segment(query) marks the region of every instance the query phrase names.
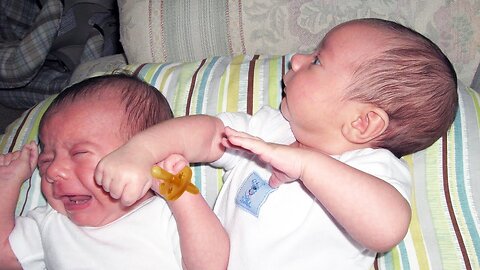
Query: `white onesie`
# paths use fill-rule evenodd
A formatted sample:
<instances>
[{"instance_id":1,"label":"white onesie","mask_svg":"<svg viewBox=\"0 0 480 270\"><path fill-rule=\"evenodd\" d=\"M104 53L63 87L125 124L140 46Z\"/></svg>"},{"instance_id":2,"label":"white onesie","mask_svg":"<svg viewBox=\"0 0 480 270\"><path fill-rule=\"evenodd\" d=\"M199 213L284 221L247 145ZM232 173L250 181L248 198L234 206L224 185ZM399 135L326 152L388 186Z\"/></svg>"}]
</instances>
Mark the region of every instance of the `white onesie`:
<instances>
[{"instance_id":1,"label":"white onesie","mask_svg":"<svg viewBox=\"0 0 480 270\"><path fill-rule=\"evenodd\" d=\"M218 160L211 165L225 168L224 184L215 205L214 210L229 234L231 243L231 252L228 270L269 269L273 270L310 269L350 269L370 269L375 257L376 253L361 246L356 242L340 227L336 223L310 192L298 181L282 185L277 189L269 188L268 181L271 174L270 169L250 154L229 150ZM376 176L391 184L408 200L411 186L410 174L405 164L387 150L368 148L344 153L334 157L349 165ZM218 115L225 125L261 138L266 141L283 144L292 144L295 140L288 123L278 110L264 107L253 116L239 113L226 113ZM335 179L331 179L331 184L335 185Z\"/></svg>"},{"instance_id":2,"label":"white onesie","mask_svg":"<svg viewBox=\"0 0 480 270\"><path fill-rule=\"evenodd\" d=\"M158 197L154 196L121 218L107 225L100 227L80 227L71 222L66 216L59 213L49 206L40 207L30 211L26 217L18 217L13 231L9 238L13 250L24 269L47 269L51 270L60 269L182 269L178 232L175 221L168 206L164 200Z\"/></svg>"}]
</instances>

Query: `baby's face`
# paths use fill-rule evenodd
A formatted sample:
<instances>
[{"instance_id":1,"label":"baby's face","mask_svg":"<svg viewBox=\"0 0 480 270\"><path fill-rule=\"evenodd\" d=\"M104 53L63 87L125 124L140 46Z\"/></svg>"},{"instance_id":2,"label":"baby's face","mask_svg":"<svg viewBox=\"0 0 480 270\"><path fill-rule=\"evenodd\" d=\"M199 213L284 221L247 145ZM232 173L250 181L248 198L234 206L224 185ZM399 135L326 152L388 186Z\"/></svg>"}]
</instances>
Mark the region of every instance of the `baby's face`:
<instances>
[{"instance_id":1,"label":"baby's face","mask_svg":"<svg viewBox=\"0 0 480 270\"><path fill-rule=\"evenodd\" d=\"M354 71L360 62L364 61L378 49L380 35L377 35L377 31L370 31L366 26L356 25L347 25L331 31L324 39L317 50L311 54L296 54L291 60L291 68L283 79L285 86L285 96L281 104L281 112L290 123L293 132L300 143L323 151L334 155L342 144L342 127L355 119L355 114L359 104L344 97L346 90L351 83Z\"/></svg>"},{"instance_id":2,"label":"baby's face","mask_svg":"<svg viewBox=\"0 0 480 270\"><path fill-rule=\"evenodd\" d=\"M100 159L124 143L124 139L119 136L119 132L123 111L116 101L108 100L93 100L77 101L60 109L60 111L51 115L44 123L40 131L40 138L42 145L42 150L39 160L39 167L42 180L42 190L50 205L59 212L66 215L76 224L82 226L101 226L111 222L125 214L130 208L123 207L118 201L111 198L100 186L96 185L93 177L95 168Z\"/></svg>"}]
</instances>

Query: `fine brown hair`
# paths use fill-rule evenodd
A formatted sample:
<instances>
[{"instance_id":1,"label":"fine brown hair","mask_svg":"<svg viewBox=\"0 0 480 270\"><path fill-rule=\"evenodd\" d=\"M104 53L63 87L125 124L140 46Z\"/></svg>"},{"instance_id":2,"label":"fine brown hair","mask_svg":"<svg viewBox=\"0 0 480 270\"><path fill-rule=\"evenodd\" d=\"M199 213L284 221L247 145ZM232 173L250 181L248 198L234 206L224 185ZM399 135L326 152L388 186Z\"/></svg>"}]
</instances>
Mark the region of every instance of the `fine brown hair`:
<instances>
[{"instance_id":1,"label":"fine brown hair","mask_svg":"<svg viewBox=\"0 0 480 270\"><path fill-rule=\"evenodd\" d=\"M39 126L43 126L43 122L51 115L62 109L63 107L73 103L78 100L83 100L87 98L109 98L113 96L118 97L124 107L125 114L123 122L120 128L120 134L128 139L137 133L162 121L173 118L173 114L165 97L154 87L136 77L125 74L110 74L86 79L71 86L62 91L53 101L43 116Z\"/></svg>"},{"instance_id":2,"label":"fine brown hair","mask_svg":"<svg viewBox=\"0 0 480 270\"><path fill-rule=\"evenodd\" d=\"M360 19L345 23L360 23L375 27L386 33L385 38L385 49L359 65L353 75L353 79L345 94L345 98L375 105L384 110L389 115L389 124L385 132L372 142L374 147L387 148L399 157L427 148L447 132L454 120L458 106L457 81L456 74L452 64L441 50L434 43L424 36L413 30L394 22L378 19Z\"/></svg>"}]
</instances>

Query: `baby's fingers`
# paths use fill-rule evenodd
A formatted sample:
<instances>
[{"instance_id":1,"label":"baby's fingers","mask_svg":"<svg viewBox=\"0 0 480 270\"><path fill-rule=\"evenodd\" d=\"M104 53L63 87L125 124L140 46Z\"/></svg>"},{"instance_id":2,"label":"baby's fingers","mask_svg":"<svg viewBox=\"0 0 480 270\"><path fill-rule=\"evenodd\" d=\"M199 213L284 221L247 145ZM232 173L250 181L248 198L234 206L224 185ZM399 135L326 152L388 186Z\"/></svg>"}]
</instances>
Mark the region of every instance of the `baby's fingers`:
<instances>
[{"instance_id":1,"label":"baby's fingers","mask_svg":"<svg viewBox=\"0 0 480 270\"><path fill-rule=\"evenodd\" d=\"M295 180L295 178L290 177L281 171L275 169L274 168L271 176L269 180L269 183L270 187L274 188L278 188L281 185L288 182Z\"/></svg>"},{"instance_id":2,"label":"baby's fingers","mask_svg":"<svg viewBox=\"0 0 480 270\"><path fill-rule=\"evenodd\" d=\"M234 129L229 127L225 127L225 134L227 138L234 137L250 138L251 139L262 140L257 137L256 137L244 132L238 131Z\"/></svg>"},{"instance_id":3,"label":"baby's fingers","mask_svg":"<svg viewBox=\"0 0 480 270\"><path fill-rule=\"evenodd\" d=\"M20 150L8 153L0 156L0 165L4 166L8 166L9 165L13 162L20 159L24 160L28 160L29 155L28 154L27 150L24 149L26 148L22 148L22 150Z\"/></svg>"},{"instance_id":4,"label":"baby's fingers","mask_svg":"<svg viewBox=\"0 0 480 270\"><path fill-rule=\"evenodd\" d=\"M122 191L119 197L122 204L126 206L131 206L145 195L151 187L151 181L150 181L148 182L147 182L142 186L135 185L131 184L127 184L123 190Z\"/></svg>"},{"instance_id":5,"label":"baby's fingers","mask_svg":"<svg viewBox=\"0 0 480 270\"><path fill-rule=\"evenodd\" d=\"M7 166L14 161L18 159L21 153L21 151L16 151L14 152L8 153L4 155L2 155L2 161L1 165Z\"/></svg>"},{"instance_id":6,"label":"baby's fingers","mask_svg":"<svg viewBox=\"0 0 480 270\"><path fill-rule=\"evenodd\" d=\"M184 167L189 165L188 161L181 155L177 154L172 154L162 161L156 164L156 165L173 174L176 174L181 171Z\"/></svg>"},{"instance_id":7,"label":"baby's fingers","mask_svg":"<svg viewBox=\"0 0 480 270\"><path fill-rule=\"evenodd\" d=\"M150 188L152 184L151 178L146 178L145 181L139 181L142 178L136 179L133 175L126 173L122 175L115 178L114 176L111 177L104 173L103 174L99 171L96 175L96 180L109 195L114 199L119 199L123 205L128 206L133 204L145 195ZM132 181L134 180L139 180L137 181Z\"/></svg>"},{"instance_id":8,"label":"baby's fingers","mask_svg":"<svg viewBox=\"0 0 480 270\"><path fill-rule=\"evenodd\" d=\"M8 154L4 154L0 155L0 166L6 166L10 163L9 160L10 159L12 158L8 156L11 154L9 152Z\"/></svg>"},{"instance_id":9,"label":"baby's fingers","mask_svg":"<svg viewBox=\"0 0 480 270\"><path fill-rule=\"evenodd\" d=\"M28 160L30 167L31 171L33 171L36 167L38 159L39 154L37 144L33 141L32 140L29 144L25 145L25 149L24 149L26 157Z\"/></svg>"},{"instance_id":10,"label":"baby's fingers","mask_svg":"<svg viewBox=\"0 0 480 270\"><path fill-rule=\"evenodd\" d=\"M143 190L143 187L139 188L136 188L136 185L129 184L129 183L120 179L113 180L110 178L106 177L100 180L102 187L104 191L109 193L110 197L114 199L119 199L123 205L128 206L132 205L134 203L139 199L147 192Z\"/></svg>"},{"instance_id":11,"label":"baby's fingers","mask_svg":"<svg viewBox=\"0 0 480 270\"><path fill-rule=\"evenodd\" d=\"M269 180L269 186L273 188L277 188L282 184L284 183L282 182L276 177L272 174L272 175Z\"/></svg>"},{"instance_id":12,"label":"baby's fingers","mask_svg":"<svg viewBox=\"0 0 480 270\"><path fill-rule=\"evenodd\" d=\"M97 164L97 165L94 172L94 177L95 183L103 188L106 192L110 192L110 188L111 184L115 181L113 180L121 178L122 174L121 173L120 174L118 169L114 169L118 166L114 166L106 164L103 159Z\"/></svg>"},{"instance_id":13,"label":"baby's fingers","mask_svg":"<svg viewBox=\"0 0 480 270\"><path fill-rule=\"evenodd\" d=\"M258 151L254 151L256 147L260 147L265 146L265 144L262 140L258 138L243 132L240 132L228 127L225 128L225 132L226 138L222 142L225 147L233 147L231 146L243 148L251 151L255 153Z\"/></svg>"},{"instance_id":14,"label":"baby's fingers","mask_svg":"<svg viewBox=\"0 0 480 270\"><path fill-rule=\"evenodd\" d=\"M30 143L23 147L21 150L6 154L0 156L0 170L1 168L0 176L4 179L11 179L15 180L22 181L30 177L32 173L36 167L36 163L38 156L35 144ZM35 146L35 150L33 150L32 146Z\"/></svg>"},{"instance_id":15,"label":"baby's fingers","mask_svg":"<svg viewBox=\"0 0 480 270\"><path fill-rule=\"evenodd\" d=\"M107 176L104 172L104 171L103 167L98 164L96 168L94 173L94 177L95 183L99 186L100 186L107 192L109 192L110 188L111 178Z\"/></svg>"}]
</instances>

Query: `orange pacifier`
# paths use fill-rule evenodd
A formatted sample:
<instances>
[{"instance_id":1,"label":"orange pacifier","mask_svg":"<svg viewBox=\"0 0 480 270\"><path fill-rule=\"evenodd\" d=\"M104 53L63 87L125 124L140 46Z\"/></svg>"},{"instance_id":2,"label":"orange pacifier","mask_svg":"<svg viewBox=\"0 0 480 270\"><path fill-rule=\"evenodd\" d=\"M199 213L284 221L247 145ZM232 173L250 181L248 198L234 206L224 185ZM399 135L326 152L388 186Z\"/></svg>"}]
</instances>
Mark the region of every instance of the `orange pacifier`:
<instances>
[{"instance_id":1,"label":"orange pacifier","mask_svg":"<svg viewBox=\"0 0 480 270\"><path fill-rule=\"evenodd\" d=\"M198 188L193 184L191 182L192 172L189 166L184 167L178 174L174 175L170 173L158 166L152 166L151 173L154 178L164 180L160 183L159 190L159 194L163 196L167 200L175 200L179 198L185 191L185 190L193 194L198 194L199 192Z\"/></svg>"}]
</instances>

